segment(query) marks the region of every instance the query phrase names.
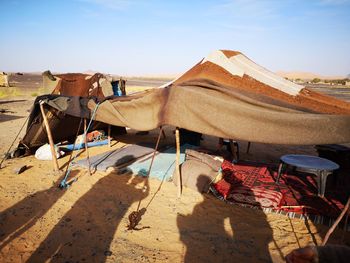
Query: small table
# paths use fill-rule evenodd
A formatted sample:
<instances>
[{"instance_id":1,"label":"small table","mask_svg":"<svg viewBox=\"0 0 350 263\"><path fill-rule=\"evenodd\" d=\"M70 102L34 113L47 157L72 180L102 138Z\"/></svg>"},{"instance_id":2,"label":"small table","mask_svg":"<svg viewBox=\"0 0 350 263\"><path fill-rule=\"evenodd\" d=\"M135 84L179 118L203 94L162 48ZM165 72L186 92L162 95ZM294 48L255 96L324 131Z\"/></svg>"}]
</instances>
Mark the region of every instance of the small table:
<instances>
[{"instance_id":1,"label":"small table","mask_svg":"<svg viewBox=\"0 0 350 263\"><path fill-rule=\"evenodd\" d=\"M276 182L278 185L281 175L287 166L292 166L296 168L300 171L310 173L316 175L316 179L318 188L318 194L320 197L324 197L326 182L328 175L332 174L334 170L338 169L339 165L327 159L315 156L292 154L288 155L283 155L280 159L280 164L278 170L278 174Z\"/></svg>"}]
</instances>

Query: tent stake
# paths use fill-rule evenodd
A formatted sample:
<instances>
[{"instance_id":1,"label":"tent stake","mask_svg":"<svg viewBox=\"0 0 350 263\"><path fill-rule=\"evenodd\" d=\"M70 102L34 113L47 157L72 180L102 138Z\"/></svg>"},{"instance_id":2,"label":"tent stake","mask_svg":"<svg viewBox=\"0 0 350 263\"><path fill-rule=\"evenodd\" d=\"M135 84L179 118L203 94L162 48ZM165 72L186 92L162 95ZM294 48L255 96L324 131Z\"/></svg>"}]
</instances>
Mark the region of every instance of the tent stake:
<instances>
[{"instance_id":1,"label":"tent stake","mask_svg":"<svg viewBox=\"0 0 350 263\"><path fill-rule=\"evenodd\" d=\"M59 166L57 160L56 153L54 148L54 144L51 131L49 125L45 112L43 106L44 102L42 101L40 101L39 106L40 104L40 108L44 122L44 123L46 130L50 146L52 157L54 167L54 171L59 171Z\"/></svg>"},{"instance_id":2,"label":"tent stake","mask_svg":"<svg viewBox=\"0 0 350 263\"><path fill-rule=\"evenodd\" d=\"M177 179L177 186L178 190L177 193L177 197L179 198L181 197L182 187L182 181L179 164L180 160L179 161L180 155L180 141L179 130L177 126L175 131L176 145L176 163L175 172Z\"/></svg>"},{"instance_id":3,"label":"tent stake","mask_svg":"<svg viewBox=\"0 0 350 263\"><path fill-rule=\"evenodd\" d=\"M85 150L87 154L88 170L90 176L92 175L91 172L90 165L91 167L89 156L88 146L87 143L88 143L87 140L87 122L85 117L84 120L84 138Z\"/></svg>"}]
</instances>

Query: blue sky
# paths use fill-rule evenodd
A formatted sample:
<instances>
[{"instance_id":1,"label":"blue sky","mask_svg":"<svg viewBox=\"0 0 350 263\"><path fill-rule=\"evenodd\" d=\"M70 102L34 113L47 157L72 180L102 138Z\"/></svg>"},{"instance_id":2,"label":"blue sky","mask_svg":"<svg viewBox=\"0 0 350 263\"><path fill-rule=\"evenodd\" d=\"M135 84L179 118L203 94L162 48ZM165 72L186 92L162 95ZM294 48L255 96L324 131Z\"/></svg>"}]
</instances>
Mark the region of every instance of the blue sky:
<instances>
[{"instance_id":1,"label":"blue sky","mask_svg":"<svg viewBox=\"0 0 350 263\"><path fill-rule=\"evenodd\" d=\"M1 6L0 71L43 71L48 69L58 72L79 72L91 70L124 75L178 74L187 70L213 50L228 49L240 51L259 64L273 71L304 71L327 75L350 75L350 0L219 0L167 1L145 0L62 0L58 1L36 0L1 0Z\"/></svg>"}]
</instances>

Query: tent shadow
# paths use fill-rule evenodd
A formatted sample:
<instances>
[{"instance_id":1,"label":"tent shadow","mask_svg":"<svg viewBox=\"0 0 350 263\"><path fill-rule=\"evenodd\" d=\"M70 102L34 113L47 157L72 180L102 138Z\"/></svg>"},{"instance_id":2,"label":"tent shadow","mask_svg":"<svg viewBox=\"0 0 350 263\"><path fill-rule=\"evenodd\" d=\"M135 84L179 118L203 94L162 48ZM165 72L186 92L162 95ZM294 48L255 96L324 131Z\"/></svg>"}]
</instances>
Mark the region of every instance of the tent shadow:
<instances>
[{"instance_id":1,"label":"tent shadow","mask_svg":"<svg viewBox=\"0 0 350 263\"><path fill-rule=\"evenodd\" d=\"M12 115L5 114L1 114L0 117L0 122L3 122L10 121L18 119L23 118L22 116Z\"/></svg>"},{"instance_id":2,"label":"tent shadow","mask_svg":"<svg viewBox=\"0 0 350 263\"><path fill-rule=\"evenodd\" d=\"M111 173L98 180L90 190L81 197L61 219L51 231L46 238L34 252L27 262L43 262L48 260L51 262L105 262L108 256L108 260L114 260L117 255L110 247L117 229L130 206L134 203L145 198L148 194L148 181L146 181L147 187L140 189L136 185L141 182L140 178L128 176L118 176L115 174ZM126 225L121 227L128 227Z\"/></svg>"},{"instance_id":3,"label":"tent shadow","mask_svg":"<svg viewBox=\"0 0 350 263\"><path fill-rule=\"evenodd\" d=\"M65 191L60 190L56 185L54 185L48 189L37 192L26 197L11 207L0 213L0 250L13 240L20 236L32 227L57 201L59 199L64 195Z\"/></svg>"}]
</instances>

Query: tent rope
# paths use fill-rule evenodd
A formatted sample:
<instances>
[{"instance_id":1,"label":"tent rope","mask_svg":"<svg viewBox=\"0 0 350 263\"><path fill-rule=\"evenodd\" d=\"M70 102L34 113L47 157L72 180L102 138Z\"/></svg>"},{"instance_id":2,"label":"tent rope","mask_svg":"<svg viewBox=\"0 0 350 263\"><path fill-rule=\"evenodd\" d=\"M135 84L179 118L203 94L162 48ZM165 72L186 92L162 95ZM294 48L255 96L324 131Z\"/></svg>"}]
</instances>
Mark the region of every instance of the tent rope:
<instances>
[{"instance_id":1,"label":"tent rope","mask_svg":"<svg viewBox=\"0 0 350 263\"><path fill-rule=\"evenodd\" d=\"M20 129L15 138L11 144L9 148L3 158L0 164L0 170L2 167L2 165L4 161L8 158L9 152L10 152L12 147L16 141L18 137L22 131L30 116L29 114L26 119Z\"/></svg>"},{"instance_id":2,"label":"tent rope","mask_svg":"<svg viewBox=\"0 0 350 263\"><path fill-rule=\"evenodd\" d=\"M95 117L97 110L100 104L100 102L98 102L95 107L93 112L89 123L87 127L84 132L83 136L83 140L81 140L76 153L72 160L70 156L70 161L67 167L66 171L65 176L62 180L59 185L59 188L64 189L70 188L68 187L78 179L76 178L72 180L72 181L68 183L67 180L70 173L72 169L71 163L76 159L78 155L78 151L82 149L83 144L86 139L87 133L89 130ZM79 132L82 120L81 118L81 123L80 121L78 132ZM73 151L72 152L74 151L75 143L74 141Z\"/></svg>"},{"instance_id":3,"label":"tent rope","mask_svg":"<svg viewBox=\"0 0 350 263\"><path fill-rule=\"evenodd\" d=\"M156 154L157 153L159 144L163 130L163 128L161 125L160 128L159 134L157 138L157 140L154 151L153 152L151 162L148 171L147 175L143 183L143 187L147 186L146 185L146 180L148 180L152 169L153 164ZM138 213L141 204L141 200L140 199L137 207L137 211Z\"/></svg>"},{"instance_id":4,"label":"tent rope","mask_svg":"<svg viewBox=\"0 0 350 263\"><path fill-rule=\"evenodd\" d=\"M145 207L140 210L140 207L142 199L140 199L138 203L137 210L130 213L128 217L129 221L128 230L137 230L136 227L139 223L140 222L142 217L146 211L149 205L155 196L158 192L163 182L164 178L163 176L163 179L158 189L146 207ZM143 182L143 188L146 187L146 183L149 178L149 176L151 172L152 167L159 144L163 129L161 125L155 148L153 154L149 169L144 181Z\"/></svg>"}]
</instances>

